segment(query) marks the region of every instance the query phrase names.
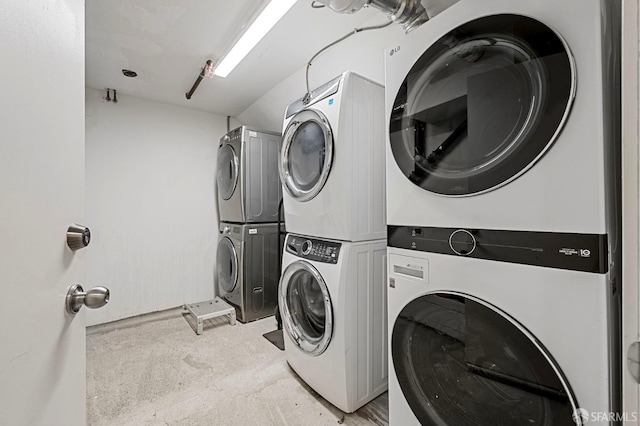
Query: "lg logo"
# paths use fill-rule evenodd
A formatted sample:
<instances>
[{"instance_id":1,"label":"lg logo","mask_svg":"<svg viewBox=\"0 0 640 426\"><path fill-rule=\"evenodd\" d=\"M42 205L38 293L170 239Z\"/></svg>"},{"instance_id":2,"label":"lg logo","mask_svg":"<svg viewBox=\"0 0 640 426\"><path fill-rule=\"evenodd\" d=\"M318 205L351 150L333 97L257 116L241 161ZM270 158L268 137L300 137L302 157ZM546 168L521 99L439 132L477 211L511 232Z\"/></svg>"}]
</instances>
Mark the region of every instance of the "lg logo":
<instances>
[{"instance_id":1,"label":"lg logo","mask_svg":"<svg viewBox=\"0 0 640 426\"><path fill-rule=\"evenodd\" d=\"M400 51L400 46L398 46L390 50L390 56L392 56L396 53Z\"/></svg>"}]
</instances>

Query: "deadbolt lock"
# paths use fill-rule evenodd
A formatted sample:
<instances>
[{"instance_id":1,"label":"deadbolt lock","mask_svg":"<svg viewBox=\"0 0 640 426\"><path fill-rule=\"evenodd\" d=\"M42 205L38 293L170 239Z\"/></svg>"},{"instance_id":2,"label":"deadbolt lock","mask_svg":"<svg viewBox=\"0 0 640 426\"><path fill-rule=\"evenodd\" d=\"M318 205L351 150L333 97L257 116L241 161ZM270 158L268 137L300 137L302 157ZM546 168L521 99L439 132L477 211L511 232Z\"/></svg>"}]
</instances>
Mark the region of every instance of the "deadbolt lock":
<instances>
[{"instance_id":1,"label":"deadbolt lock","mask_svg":"<svg viewBox=\"0 0 640 426\"><path fill-rule=\"evenodd\" d=\"M85 247L90 244L91 236L90 229L80 224L74 223L69 226L67 233L67 244L71 250L75 251Z\"/></svg>"}]
</instances>

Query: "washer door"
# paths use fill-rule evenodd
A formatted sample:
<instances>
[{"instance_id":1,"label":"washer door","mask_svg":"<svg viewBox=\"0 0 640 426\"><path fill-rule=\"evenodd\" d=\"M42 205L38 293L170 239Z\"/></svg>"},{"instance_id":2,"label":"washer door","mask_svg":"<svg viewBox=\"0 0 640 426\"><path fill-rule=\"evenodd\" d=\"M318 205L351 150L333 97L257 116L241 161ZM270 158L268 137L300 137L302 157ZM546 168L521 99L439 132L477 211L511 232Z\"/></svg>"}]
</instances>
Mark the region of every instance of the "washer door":
<instances>
[{"instance_id":1,"label":"washer door","mask_svg":"<svg viewBox=\"0 0 640 426\"><path fill-rule=\"evenodd\" d=\"M286 191L293 197L299 201L306 201L315 197L322 189L325 184L331 170L333 149L333 135L328 121L322 112L308 109L297 113L292 119L285 131L280 155L279 166L280 177Z\"/></svg>"},{"instance_id":2,"label":"washer door","mask_svg":"<svg viewBox=\"0 0 640 426\"><path fill-rule=\"evenodd\" d=\"M391 342L391 355L396 375L405 398L418 420L424 425L505 425L576 425L572 417L577 405L571 389L557 366L540 342L517 322L495 308L477 299L457 293L439 293L426 295L413 300L402 310L393 327Z\"/></svg>"},{"instance_id":3,"label":"washer door","mask_svg":"<svg viewBox=\"0 0 640 426\"><path fill-rule=\"evenodd\" d=\"M311 355L317 356L324 352L330 343L333 328L332 305L328 289L324 280L315 267L305 261L296 261L288 266L284 271L280 280L279 293L279 304L285 330L291 338L301 350Z\"/></svg>"},{"instance_id":4,"label":"washer door","mask_svg":"<svg viewBox=\"0 0 640 426\"><path fill-rule=\"evenodd\" d=\"M506 184L526 171L546 152L557 137L568 115L576 90L575 65L566 44L552 29L531 18L515 15L497 15L477 19L451 31L428 48L408 73L395 99L390 120L390 142L393 155L400 169L411 182L430 192L448 196L466 196L485 192Z\"/></svg>"},{"instance_id":5,"label":"washer door","mask_svg":"<svg viewBox=\"0 0 640 426\"><path fill-rule=\"evenodd\" d=\"M232 241L227 237L222 237L219 242L217 249L217 263L216 265L219 288L226 294L233 292L237 285L238 277L238 256Z\"/></svg>"},{"instance_id":6,"label":"washer door","mask_svg":"<svg viewBox=\"0 0 640 426\"><path fill-rule=\"evenodd\" d=\"M219 149L217 165L217 178L218 192L225 201L231 198L235 190L238 181L239 161L236 153L232 146L227 144Z\"/></svg>"}]
</instances>

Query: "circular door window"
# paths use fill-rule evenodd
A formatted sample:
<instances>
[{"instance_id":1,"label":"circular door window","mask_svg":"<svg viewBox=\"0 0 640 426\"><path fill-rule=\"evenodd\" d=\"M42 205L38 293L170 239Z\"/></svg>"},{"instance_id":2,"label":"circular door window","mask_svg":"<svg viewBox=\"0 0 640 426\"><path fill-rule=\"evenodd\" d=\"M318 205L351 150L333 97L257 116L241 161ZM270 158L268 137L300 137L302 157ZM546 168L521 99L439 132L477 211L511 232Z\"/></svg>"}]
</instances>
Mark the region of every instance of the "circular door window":
<instances>
[{"instance_id":1,"label":"circular door window","mask_svg":"<svg viewBox=\"0 0 640 426\"><path fill-rule=\"evenodd\" d=\"M577 405L571 390L556 364L541 344L523 327L493 307L469 296L452 293L440 293L421 296L405 306L394 323L391 342L391 354L396 375L406 401L422 425L469 425L488 426L557 425L576 426L572 416Z\"/></svg>"},{"instance_id":2,"label":"circular door window","mask_svg":"<svg viewBox=\"0 0 640 426\"><path fill-rule=\"evenodd\" d=\"M237 254L234 246L230 239L226 237L222 237L218 245L217 252L217 266L216 264L219 288L225 293L231 293L236 287L238 279L238 263Z\"/></svg>"},{"instance_id":3,"label":"circular door window","mask_svg":"<svg viewBox=\"0 0 640 426\"><path fill-rule=\"evenodd\" d=\"M315 197L321 190L326 182L331 169L333 150L333 136L327 119L321 112L312 110L303 110L294 116L285 130L279 164L280 177L286 191L293 197L300 201L306 201Z\"/></svg>"},{"instance_id":4,"label":"circular door window","mask_svg":"<svg viewBox=\"0 0 640 426\"><path fill-rule=\"evenodd\" d=\"M315 356L322 354L329 344L332 334L333 323L332 316L332 307L328 289L320 273L309 263L302 261L298 261L289 265L283 272L279 288L279 305L282 312L283 324L287 333L301 350Z\"/></svg>"},{"instance_id":5,"label":"circular door window","mask_svg":"<svg viewBox=\"0 0 640 426\"><path fill-rule=\"evenodd\" d=\"M530 168L548 149L557 137L568 115L576 90L575 66L565 43L551 28L531 18L515 15L496 15L475 20L453 30L429 47L409 71L395 99L390 120L390 142L393 155L402 172L410 181L428 191L447 196L467 196L492 190L513 180Z\"/></svg>"},{"instance_id":6,"label":"circular door window","mask_svg":"<svg viewBox=\"0 0 640 426\"><path fill-rule=\"evenodd\" d=\"M221 197L225 200L230 199L234 192L238 181L238 171L239 165L238 158L235 151L231 146L227 144L220 149L218 154L217 177L218 190Z\"/></svg>"}]
</instances>

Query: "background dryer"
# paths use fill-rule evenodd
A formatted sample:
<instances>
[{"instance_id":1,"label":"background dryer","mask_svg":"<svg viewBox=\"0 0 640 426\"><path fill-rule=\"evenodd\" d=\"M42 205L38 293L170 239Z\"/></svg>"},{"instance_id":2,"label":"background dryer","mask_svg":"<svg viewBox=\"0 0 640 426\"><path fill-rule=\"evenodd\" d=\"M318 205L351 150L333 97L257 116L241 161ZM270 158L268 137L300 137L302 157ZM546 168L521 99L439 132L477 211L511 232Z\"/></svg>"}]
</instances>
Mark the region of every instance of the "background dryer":
<instances>
[{"instance_id":1,"label":"background dryer","mask_svg":"<svg viewBox=\"0 0 640 426\"><path fill-rule=\"evenodd\" d=\"M384 185L384 90L380 85L351 72L347 72L309 93L310 101L305 103L302 98L287 107L285 114L283 140L279 160L279 171L284 190L283 199L287 231L305 235L349 241L361 241L385 238L386 232Z\"/></svg>"},{"instance_id":2,"label":"background dryer","mask_svg":"<svg viewBox=\"0 0 640 426\"><path fill-rule=\"evenodd\" d=\"M224 222L244 223L273 222L278 222L278 207L281 197L281 187L278 175L277 161L281 140L280 134L254 130L243 126L233 130L221 138L218 151L217 170L217 194L219 214L219 221Z\"/></svg>"}]
</instances>

